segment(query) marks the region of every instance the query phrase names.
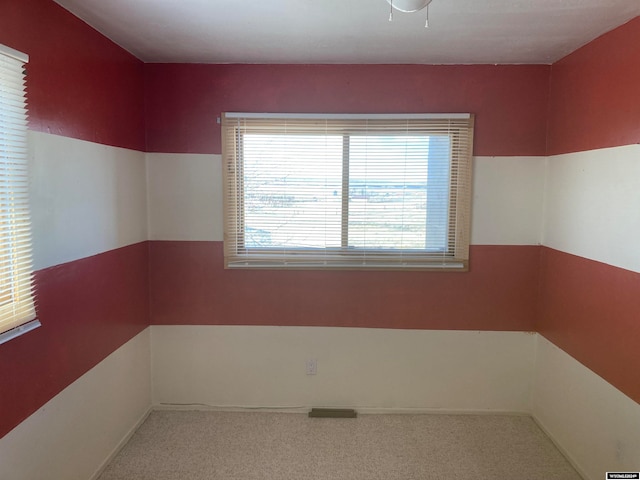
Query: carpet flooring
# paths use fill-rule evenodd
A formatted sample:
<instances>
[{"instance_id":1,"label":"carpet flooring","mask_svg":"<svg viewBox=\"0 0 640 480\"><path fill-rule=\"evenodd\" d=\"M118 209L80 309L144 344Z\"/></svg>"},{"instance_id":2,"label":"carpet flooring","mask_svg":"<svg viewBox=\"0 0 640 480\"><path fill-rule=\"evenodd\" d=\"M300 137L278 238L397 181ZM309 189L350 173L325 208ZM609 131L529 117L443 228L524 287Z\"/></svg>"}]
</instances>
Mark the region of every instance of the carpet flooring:
<instances>
[{"instance_id":1,"label":"carpet flooring","mask_svg":"<svg viewBox=\"0 0 640 480\"><path fill-rule=\"evenodd\" d=\"M100 480L363 480L499 479L516 478L531 480L581 480L579 475L529 416L488 415L361 415L356 419L335 419L309 418L305 415L287 413L189 411L153 411L101 475Z\"/></svg>"}]
</instances>

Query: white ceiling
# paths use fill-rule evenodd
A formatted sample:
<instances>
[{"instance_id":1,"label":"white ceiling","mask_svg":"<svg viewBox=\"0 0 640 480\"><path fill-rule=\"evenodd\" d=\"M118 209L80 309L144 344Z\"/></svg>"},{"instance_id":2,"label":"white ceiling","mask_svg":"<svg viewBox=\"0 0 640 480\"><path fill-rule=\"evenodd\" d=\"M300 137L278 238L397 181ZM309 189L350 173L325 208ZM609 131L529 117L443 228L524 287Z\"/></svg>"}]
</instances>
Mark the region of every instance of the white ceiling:
<instances>
[{"instance_id":1,"label":"white ceiling","mask_svg":"<svg viewBox=\"0 0 640 480\"><path fill-rule=\"evenodd\" d=\"M393 22L389 22L389 5L386 0L55 0L60 4L145 62L214 63L321 63L444 64L488 64L552 63L593 39L640 14L640 0L433 0L429 9L429 29L424 28L426 11L411 14L395 12Z\"/></svg>"}]
</instances>

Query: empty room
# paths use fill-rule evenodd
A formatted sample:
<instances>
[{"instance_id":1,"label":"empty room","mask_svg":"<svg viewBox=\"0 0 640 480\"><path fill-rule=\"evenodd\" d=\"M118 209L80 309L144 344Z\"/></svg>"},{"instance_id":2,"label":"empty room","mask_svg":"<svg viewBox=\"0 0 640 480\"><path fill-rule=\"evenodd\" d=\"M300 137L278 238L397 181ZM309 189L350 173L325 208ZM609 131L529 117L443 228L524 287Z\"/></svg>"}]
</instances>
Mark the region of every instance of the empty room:
<instances>
[{"instance_id":1,"label":"empty room","mask_svg":"<svg viewBox=\"0 0 640 480\"><path fill-rule=\"evenodd\" d=\"M181 0L5 0L0 3L0 425L0 480L347 479L571 479L640 478L640 2L636 0Z\"/></svg>"}]
</instances>

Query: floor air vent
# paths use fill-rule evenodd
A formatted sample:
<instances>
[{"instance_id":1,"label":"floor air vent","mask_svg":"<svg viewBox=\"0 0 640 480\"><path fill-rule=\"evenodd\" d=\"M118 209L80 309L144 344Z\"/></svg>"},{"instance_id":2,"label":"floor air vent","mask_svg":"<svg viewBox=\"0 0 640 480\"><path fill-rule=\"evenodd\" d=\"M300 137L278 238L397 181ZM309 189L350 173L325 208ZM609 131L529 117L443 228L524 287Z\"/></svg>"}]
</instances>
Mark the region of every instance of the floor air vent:
<instances>
[{"instance_id":1,"label":"floor air vent","mask_svg":"<svg viewBox=\"0 0 640 480\"><path fill-rule=\"evenodd\" d=\"M357 412L352 409L344 409L322 408L312 408L308 415L309 417L318 418L357 418Z\"/></svg>"}]
</instances>

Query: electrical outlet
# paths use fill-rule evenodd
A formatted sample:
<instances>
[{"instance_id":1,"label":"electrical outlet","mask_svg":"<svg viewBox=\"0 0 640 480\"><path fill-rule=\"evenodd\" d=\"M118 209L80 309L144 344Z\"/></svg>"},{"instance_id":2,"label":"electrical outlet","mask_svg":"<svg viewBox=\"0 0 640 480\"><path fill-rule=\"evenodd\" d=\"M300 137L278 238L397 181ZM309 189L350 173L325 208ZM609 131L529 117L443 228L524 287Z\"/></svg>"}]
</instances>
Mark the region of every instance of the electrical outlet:
<instances>
[{"instance_id":1,"label":"electrical outlet","mask_svg":"<svg viewBox=\"0 0 640 480\"><path fill-rule=\"evenodd\" d=\"M622 441L618 440L617 439L615 446L615 453L616 461L619 463L623 463L625 459L625 445Z\"/></svg>"},{"instance_id":2,"label":"electrical outlet","mask_svg":"<svg viewBox=\"0 0 640 480\"><path fill-rule=\"evenodd\" d=\"M306 362L306 374L309 375L316 375L317 371L317 360L315 359L307 359Z\"/></svg>"}]
</instances>

